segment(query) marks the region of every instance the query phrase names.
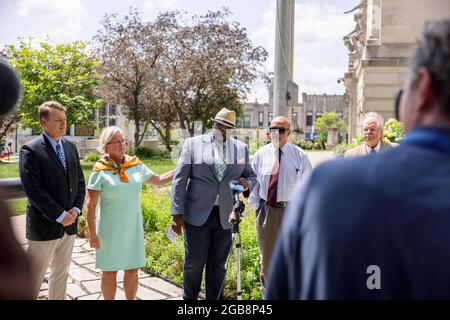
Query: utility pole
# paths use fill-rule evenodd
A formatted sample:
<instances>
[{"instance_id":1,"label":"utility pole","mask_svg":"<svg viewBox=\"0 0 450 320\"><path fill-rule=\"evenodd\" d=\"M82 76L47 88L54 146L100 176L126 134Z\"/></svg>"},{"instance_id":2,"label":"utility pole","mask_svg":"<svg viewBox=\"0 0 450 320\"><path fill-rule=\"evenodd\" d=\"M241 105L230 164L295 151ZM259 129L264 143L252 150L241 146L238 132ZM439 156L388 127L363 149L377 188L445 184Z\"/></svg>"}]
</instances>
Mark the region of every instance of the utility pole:
<instances>
[{"instance_id":1,"label":"utility pole","mask_svg":"<svg viewBox=\"0 0 450 320\"><path fill-rule=\"evenodd\" d=\"M288 107L288 100L292 99L293 93L291 89L293 81L293 67L294 45L294 30L295 8L295 0L277 0L276 17L275 50L274 80L273 99L273 117L284 116L291 118L291 107Z\"/></svg>"}]
</instances>

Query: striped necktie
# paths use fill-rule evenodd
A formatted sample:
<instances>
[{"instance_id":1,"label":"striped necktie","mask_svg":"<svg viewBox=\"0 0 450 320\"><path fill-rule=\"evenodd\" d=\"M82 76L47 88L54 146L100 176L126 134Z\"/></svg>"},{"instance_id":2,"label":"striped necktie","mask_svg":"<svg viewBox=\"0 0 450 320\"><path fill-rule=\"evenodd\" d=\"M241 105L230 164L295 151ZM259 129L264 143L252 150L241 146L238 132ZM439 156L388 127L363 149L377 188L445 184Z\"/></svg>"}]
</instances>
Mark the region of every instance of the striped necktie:
<instances>
[{"instance_id":1,"label":"striped necktie","mask_svg":"<svg viewBox=\"0 0 450 320\"><path fill-rule=\"evenodd\" d=\"M218 171L217 176L218 174L218 180L221 181L223 177L225 170L227 166L226 159L226 145L227 144L223 143L222 147L219 147L219 155L220 159L218 165Z\"/></svg>"}]
</instances>

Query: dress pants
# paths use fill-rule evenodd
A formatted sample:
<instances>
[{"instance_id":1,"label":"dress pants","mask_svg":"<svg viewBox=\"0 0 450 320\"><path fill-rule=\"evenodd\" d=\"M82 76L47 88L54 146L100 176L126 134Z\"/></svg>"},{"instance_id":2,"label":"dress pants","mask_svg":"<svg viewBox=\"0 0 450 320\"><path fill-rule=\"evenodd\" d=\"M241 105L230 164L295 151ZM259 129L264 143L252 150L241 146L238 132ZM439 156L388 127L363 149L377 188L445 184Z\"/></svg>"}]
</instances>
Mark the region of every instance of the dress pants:
<instances>
[{"instance_id":1,"label":"dress pants","mask_svg":"<svg viewBox=\"0 0 450 320\"><path fill-rule=\"evenodd\" d=\"M226 263L232 244L232 238L231 229L223 230L220 220L219 206L214 206L212 211L208 219L204 225L200 226L194 226L185 222L185 258L183 276L183 287L184 291L183 298L186 300L197 300L200 291L203 270L206 263L205 281L207 300L219 300L223 299L223 282L225 278L226 270Z\"/></svg>"},{"instance_id":2,"label":"dress pants","mask_svg":"<svg viewBox=\"0 0 450 320\"><path fill-rule=\"evenodd\" d=\"M51 270L49 280L49 287L48 294L49 300L64 300L66 296L67 280L75 238L75 235L68 236L65 232L63 237L59 239L46 241L36 241L28 240L28 246L27 255L31 263L32 269L32 277L33 297L37 300L39 293L43 281L48 267L51 262Z\"/></svg>"},{"instance_id":3,"label":"dress pants","mask_svg":"<svg viewBox=\"0 0 450 320\"><path fill-rule=\"evenodd\" d=\"M279 231L281 226L285 208L275 207L271 207L267 205L266 201L262 200L259 207L256 212L256 233L261 255L261 272L260 277L263 293L264 294L266 288L268 273L269 275L269 268L272 255Z\"/></svg>"}]
</instances>

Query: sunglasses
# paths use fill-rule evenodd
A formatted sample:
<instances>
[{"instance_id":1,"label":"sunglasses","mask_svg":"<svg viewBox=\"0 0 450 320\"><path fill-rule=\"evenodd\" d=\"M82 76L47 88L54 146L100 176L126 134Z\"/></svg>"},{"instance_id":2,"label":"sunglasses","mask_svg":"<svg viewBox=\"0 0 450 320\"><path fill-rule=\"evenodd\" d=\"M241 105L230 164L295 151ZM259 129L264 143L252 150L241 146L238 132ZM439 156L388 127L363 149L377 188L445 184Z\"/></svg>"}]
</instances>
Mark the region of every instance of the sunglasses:
<instances>
[{"instance_id":1,"label":"sunglasses","mask_svg":"<svg viewBox=\"0 0 450 320\"><path fill-rule=\"evenodd\" d=\"M277 131L281 134L283 134L290 129L286 128L280 127L282 128L274 127L270 127L269 130L272 134L273 133Z\"/></svg>"},{"instance_id":2,"label":"sunglasses","mask_svg":"<svg viewBox=\"0 0 450 320\"><path fill-rule=\"evenodd\" d=\"M395 97L395 114L396 120L400 121L400 119L399 110L401 97L403 93L403 89L399 89L396 94Z\"/></svg>"}]
</instances>

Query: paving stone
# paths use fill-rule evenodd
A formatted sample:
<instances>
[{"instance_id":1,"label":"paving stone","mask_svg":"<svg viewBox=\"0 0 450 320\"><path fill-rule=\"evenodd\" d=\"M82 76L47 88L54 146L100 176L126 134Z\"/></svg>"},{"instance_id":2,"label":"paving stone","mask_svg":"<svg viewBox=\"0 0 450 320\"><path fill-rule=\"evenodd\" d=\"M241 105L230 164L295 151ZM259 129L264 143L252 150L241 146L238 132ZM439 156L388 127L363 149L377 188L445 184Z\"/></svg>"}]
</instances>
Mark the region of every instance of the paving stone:
<instances>
[{"instance_id":1,"label":"paving stone","mask_svg":"<svg viewBox=\"0 0 450 320\"><path fill-rule=\"evenodd\" d=\"M95 293L97 294L93 294L79 297L77 300L99 300L101 298L101 294L99 293Z\"/></svg>"},{"instance_id":2,"label":"paving stone","mask_svg":"<svg viewBox=\"0 0 450 320\"><path fill-rule=\"evenodd\" d=\"M167 299L168 300L184 300L182 296L179 297Z\"/></svg>"},{"instance_id":3,"label":"paving stone","mask_svg":"<svg viewBox=\"0 0 450 320\"><path fill-rule=\"evenodd\" d=\"M89 269L89 270L100 274L102 271L100 269L96 268L96 263L92 263L84 265L83 266L83 267Z\"/></svg>"},{"instance_id":4,"label":"paving stone","mask_svg":"<svg viewBox=\"0 0 450 320\"><path fill-rule=\"evenodd\" d=\"M75 258L83 257L87 254L86 253L82 252L74 252L72 255L72 260Z\"/></svg>"},{"instance_id":5,"label":"paving stone","mask_svg":"<svg viewBox=\"0 0 450 320\"><path fill-rule=\"evenodd\" d=\"M80 267L77 265L72 261L70 265L69 270L75 269Z\"/></svg>"},{"instance_id":6,"label":"paving stone","mask_svg":"<svg viewBox=\"0 0 450 320\"><path fill-rule=\"evenodd\" d=\"M85 239L77 238L75 240L74 247L79 247L84 245L84 243L85 245L87 241Z\"/></svg>"},{"instance_id":7,"label":"paving stone","mask_svg":"<svg viewBox=\"0 0 450 320\"><path fill-rule=\"evenodd\" d=\"M47 290L48 290L48 283L44 282L41 286L40 291Z\"/></svg>"},{"instance_id":8,"label":"paving stone","mask_svg":"<svg viewBox=\"0 0 450 320\"><path fill-rule=\"evenodd\" d=\"M48 300L48 290L43 290L45 291L41 291L38 296L38 300Z\"/></svg>"},{"instance_id":9,"label":"paving stone","mask_svg":"<svg viewBox=\"0 0 450 320\"><path fill-rule=\"evenodd\" d=\"M84 281L81 283L84 288L90 293L97 293L101 292L101 280L95 280L91 281Z\"/></svg>"},{"instance_id":10,"label":"paving stone","mask_svg":"<svg viewBox=\"0 0 450 320\"><path fill-rule=\"evenodd\" d=\"M167 299L167 296L165 296L153 290L145 288L146 287L139 286L137 293L137 298L139 298L141 300L162 300Z\"/></svg>"},{"instance_id":11,"label":"paving stone","mask_svg":"<svg viewBox=\"0 0 450 320\"><path fill-rule=\"evenodd\" d=\"M122 283L123 281L124 275L124 271L120 270L119 272L118 270L117 277L117 283Z\"/></svg>"},{"instance_id":12,"label":"paving stone","mask_svg":"<svg viewBox=\"0 0 450 320\"><path fill-rule=\"evenodd\" d=\"M85 251L80 247L74 247L72 252L75 253L82 253ZM73 258L73 255L72 256Z\"/></svg>"},{"instance_id":13,"label":"paving stone","mask_svg":"<svg viewBox=\"0 0 450 320\"><path fill-rule=\"evenodd\" d=\"M96 280L98 277L95 275L91 273L86 270L79 267L80 268L73 269L68 271L70 276L71 277L77 281L81 281Z\"/></svg>"},{"instance_id":14,"label":"paving stone","mask_svg":"<svg viewBox=\"0 0 450 320\"><path fill-rule=\"evenodd\" d=\"M77 258L73 258L72 260L78 264L81 265L92 263L95 263L96 260L92 257L88 255L84 254L82 256Z\"/></svg>"},{"instance_id":15,"label":"paving stone","mask_svg":"<svg viewBox=\"0 0 450 320\"><path fill-rule=\"evenodd\" d=\"M141 270L138 270L138 277L139 279L143 278L150 277L150 274L147 273Z\"/></svg>"},{"instance_id":16,"label":"paving stone","mask_svg":"<svg viewBox=\"0 0 450 320\"><path fill-rule=\"evenodd\" d=\"M89 292L86 292L80 288L80 286L76 284L68 284L67 287L67 294L71 299L75 299L81 296L83 296L87 294Z\"/></svg>"},{"instance_id":17,"label":"paving stone","mask_svg":"<svg viewBox=\"0 0 450 320\"><path fill-rule=\"evenodd\" d=\"M183 294L183 290L180 288L159 278L155 277L151 277L149 278L139 279L140 284L163 293L164 293L173 297L177 297Z\"/></svg>"},{"instance_id":18,"label":"paving stone","mask_svg":"<svg viewBox=\"0 0 450 320\"><path fill-rule=\"evenodd\" d=\"M89 242L85 243L83 246L82 244L82 249L86 251L87 252L91 252L95 251L95 248L91 248Z\"/></svg>"}]
</instances>

